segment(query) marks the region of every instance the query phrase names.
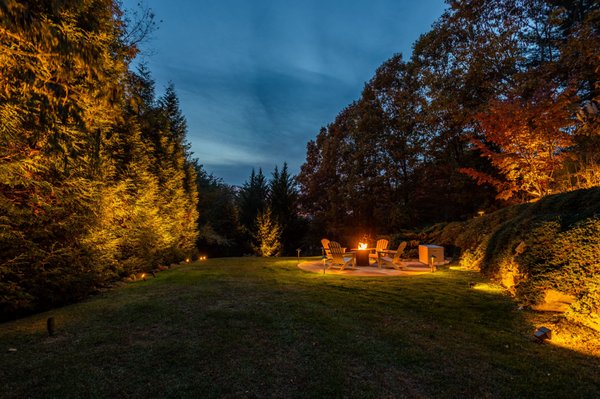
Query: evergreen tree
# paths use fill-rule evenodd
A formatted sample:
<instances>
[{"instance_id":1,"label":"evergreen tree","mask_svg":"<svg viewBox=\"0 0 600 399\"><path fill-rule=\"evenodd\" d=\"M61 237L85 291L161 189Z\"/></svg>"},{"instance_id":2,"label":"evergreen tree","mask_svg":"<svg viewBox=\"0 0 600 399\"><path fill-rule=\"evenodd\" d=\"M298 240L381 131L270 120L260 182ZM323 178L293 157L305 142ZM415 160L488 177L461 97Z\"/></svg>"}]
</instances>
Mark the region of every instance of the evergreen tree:
<instances>
[{"instance_id":1,"label":"evergreen tree","mask_svg":"<svg viewBox=\"0 0 600 399\"><path fill-rule=\"evenodd\" d=\"M256 219L258 214L264 211L267 204L268 196L268 185L265 177L263 174L262 169L259 168L258 175L253 168L249 180L245 182L240 190L239 195L240 222L247 231L252 232L254 229Z\"/></svg>"},{"instance_id":2,"label":"evergreen tree","mask_svg":"<svg viewBox=\"0 0 600 399\"><path fill-rule=\"evenodd\" d=\"M131 51L119 40L124 26L119 19L118 7L110 0L98 0L90 2L64 2L49 0L25 3L9 0L0 5L0 68L2 72L3 88L0 92L0 230L0 311L2 315L46 307L80 298L112 273L107 264L95 262L101 248L91 246L85 238L98 224L96 211L104 178L113 174L112 161L106 158L106 145L111 140L112 128L120 120L122 85Z\"/></svg>"},{"instance_id":3,"label":"evergreen tree","mask_svg":"<svg viewBox=\"0 0 600 399\"><path fill-rule=\"evenodd\" d=\"M281 229L279 225L273 217L269 206L262 212L258 213L256 220L256 224L254 236L255 241L254 250L260 256L268 257L280 254L281 246L280 238L281 236Z\"/></svg>"},{"instance_id":4,"label":"evergreen tree","mask_svg":"<svg viewBox=\"0 0 600 399\"><path fill-rule=\"evenodd\" d=\"M236 192L233 187L226 184L219 178L207 173L196 161L194 165L196 173L196 184L199 195L198 207L199 217L198 223L199 229L198 248L209 256L242 256L241 248L243 239L241 226L239 220L239 215Z\"/></svg>"},{"instance_id":5,"label":"evergreen tree","mask_svg":"<svg viewBox=\"0 0 600 399\"><path fill-rule=\"evenodd\" d=\"M136 52L135 39L128 35L117 2L110 0L94 0L83 2L42 1L25 3L9 0L0 5L0 67L5 84L0 92L0 218L0 318L79 299L110 279L145 270L193 250L196 239L196 206L195 175L186 156L184 130L173 92L165 97L165 113L154 97L154 83L144 66L137 75L128 71L128 64Z\"/></svg>"},{"instance_id":6,"label":"evergreen tree","mask_svg":"<svg viewBox=\"0 0 600 399\"><path fill-rule=\"evenodd\" d=\"M287 163L284 163L280 173L276 165L269 183L269 203L273 219L277 222L281 229L281 241L282 247L281 252L286 255L294 255L296 249L300 244L303 232L300 226L298 214L298 192L296 186L294 177L289 175Z\"/></svg>"}]
</instances>

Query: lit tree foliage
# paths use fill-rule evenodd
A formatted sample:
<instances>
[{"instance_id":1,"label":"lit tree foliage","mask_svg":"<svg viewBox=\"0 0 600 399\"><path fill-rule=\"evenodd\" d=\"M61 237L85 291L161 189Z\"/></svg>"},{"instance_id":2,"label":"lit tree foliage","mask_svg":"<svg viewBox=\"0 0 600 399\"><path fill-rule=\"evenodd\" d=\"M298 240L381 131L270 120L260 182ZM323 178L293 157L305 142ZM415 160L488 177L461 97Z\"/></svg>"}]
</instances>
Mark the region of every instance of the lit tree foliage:
<instances>
[{"instance_id":1,"label":"lit tree foliage","mask_svg":"<svg viewBox=\"0 0 600 399\"><path fill-rule=\"evenodd\" d=\"M298 214L298 191L296 185L295 178L289 174L287 164L288 163L284 163L280 172L277 165L272 173L272 177L269 183L269 193L268 200L273 218L281 228L281 253L285 255L294 255L297 247L299 246L302 238L303 230L302 224Z\"/></svg>"},{"instance_id":2,"label":"lit tree foliage","mask_svg":"<svg viewBox=\"0 0 600 399\"><path fill-rule=\"evenodd\" d=\"M270 207L266 207L265 210L257 215L255 232L254 236L255 242L254 250L259 256L270 257L268 256L279 255L281 248L281 244L280 240L281 236L281 228L272 215Z\"/></svg>"},{"instance_id":3,"label":"lit tree foliage","mask_svg":"<svg viewBox=\"0 0 600 399\"><path fill-rule=\"evenodd\" d=\"M239 191L238 196L239 219L245 236L243 240L246 245L248 250L252 250L250 243L255 232L256 220L259 213L263 212L268 203L268 183L261 169L260 168L257 174L253 168L248 181L245 182Z\"/></svg>"},{"instance_id":4,"label":"lit tree foliage","mask_svg":"<svg viewBox=\"0 0 600 399\"><path fill-rule=\"evenodd\" d=\"M596 1L501 0L451 0L448 8L428 32L419 38L408 61L397 55L385 62L366 86L360 98L339 113L334 122L321 130L314 141L308 143L306 160L298 177L303 211L311 216L318 236L326 235L338 239L351 239L357 230L380 234L429 223L467 218L480 208L494 209L510 201L531 200L550 193L600 184L598 169L600 163L598 117L600 42L599 34L600 4Z\"/></svg>"},{"instance_id":5,"label":"lit tree foliage","mask_svg":"<svg viewBox=\"0 0 600 399\"><path fill-rule=\"evenodd\" d=\"M195 176L186 154L185 129L172 88L167 91L163 101L155 101L150 74L130 74L128 66L136 51L135 44L147 30L128 32L117 3L111 0L60 1L50 0L31 2L10 0L0 3L0 194L0 317L6 317L79 299L111 279L149 269L163 262L176 261L193 251L196 238L196 205Z\"/></svg>"},{"instance_id":6,"label":"lit tree foliage","mask_svg":"<svg viewBox=\"0 0 600 399\"><path fill-rule=\"evenodd\" d=\"M562 165L567 149L574 143L568 129L572 126L568 106L570 102L566 94L559 95L547 90L539 90L532 99L527 100L510 96L507 100L491 102L489 112L478 116L484 132L484 140L474 140L474 143L483 156L487 157L500 173L503 179L498 179L473 169L462 169L468 174L482 182L489 183L496 187L499 198L507 200L520 192L527 199L538 199L552 192L555 185L555 175Z\"/></svg>"},{"instance_id":7,"label":"lit tree foliage","mask_svg":"<svg viewBox=\"0 0 600 399\"><path fill-rule=\"evenodd\" d=\"M0 74L2 81L0 93L0 183L0 245L4 249L0 255L0 282L2 315L80 298L99 279L110 273L103 265L91 266L99 249L85 245L84 236L94 222L98 188L103 184L96 179L101 172L110 173L111 165L103 159L104 151L103 145L119 115L120 82L126 71L126 61L132 51L120 44L121 25L118 10L111 0L75 2L42 1L36 2L4 1L0 7Z\"/></svg>"}]
</instances>

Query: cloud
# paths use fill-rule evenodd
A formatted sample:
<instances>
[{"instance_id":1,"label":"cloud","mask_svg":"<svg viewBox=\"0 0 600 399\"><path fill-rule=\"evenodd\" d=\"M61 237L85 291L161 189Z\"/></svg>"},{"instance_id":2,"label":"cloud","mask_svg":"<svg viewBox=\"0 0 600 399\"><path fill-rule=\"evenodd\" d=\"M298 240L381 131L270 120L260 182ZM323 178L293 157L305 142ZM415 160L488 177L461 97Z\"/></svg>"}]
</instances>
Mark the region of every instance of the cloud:
<instances>
[{"instance_id":1,"label":"cloud","mask_svg":"<svg viewBox=\"0 0 600 399\"><path fill-rule=\"evenodd\" d=\"M229 183L241 184L249 174L252 167L262 167L267 171L287 160L292 172L296 173L305 156L306 142L315 137L321 127L330 123L343 108L359 97L365 81L369 80L379 65L396 52L410 53L410 46L420 33L426 32L431 24L444 8L444 0L421 2L394 0L348 0L343 2L330 0L276 1L268 0L179 0L175 2L160 0L146 0L162 22L151 45L154 51L148 63L160 89L170 80L174 82L189 129L188 137L199 162ZM134 7L138 0L122 0L126 7Z\"/></svg>"}]
</instances>

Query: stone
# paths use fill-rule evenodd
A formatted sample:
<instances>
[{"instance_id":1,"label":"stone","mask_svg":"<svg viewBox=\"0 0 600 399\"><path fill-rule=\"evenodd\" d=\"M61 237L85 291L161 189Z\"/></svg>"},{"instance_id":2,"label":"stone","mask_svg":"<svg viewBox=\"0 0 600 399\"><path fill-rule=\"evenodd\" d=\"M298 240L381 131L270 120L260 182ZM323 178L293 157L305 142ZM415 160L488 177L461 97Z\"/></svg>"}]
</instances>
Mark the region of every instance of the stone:
<instances>
[{"instance_id":1,"label":"stone","mask_svg":"<svg viewBox=\"0 0 600 399\"><path fill-rule=\"evenodd\" d=\"M576 299L573 295L566 294L553 289L549 289L544 292L544 301L541 303L533 306L532 308L537 311L550 312L556 312L563 313L567 311L569 307Z\"/></svg>"}]
</instances>

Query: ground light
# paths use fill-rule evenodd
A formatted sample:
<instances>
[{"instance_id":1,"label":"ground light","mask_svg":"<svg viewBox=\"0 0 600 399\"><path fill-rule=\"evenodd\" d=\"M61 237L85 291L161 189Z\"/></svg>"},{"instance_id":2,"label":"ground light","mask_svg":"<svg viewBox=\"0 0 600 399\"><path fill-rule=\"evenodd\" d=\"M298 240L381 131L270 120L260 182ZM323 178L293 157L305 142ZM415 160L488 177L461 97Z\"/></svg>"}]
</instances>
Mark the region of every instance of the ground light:
<instances>
[{"instance_id":1,"label":"ground light","mask_svg":"<svg viewBox=\"0 0 600 399\"><path fill-rule=\"evenodd\" d=\"M543 341L547 339L551 339L551 330L547 328L542 326L535 331L534 335L538 340Z\"/></svg>"}]
</instances>

